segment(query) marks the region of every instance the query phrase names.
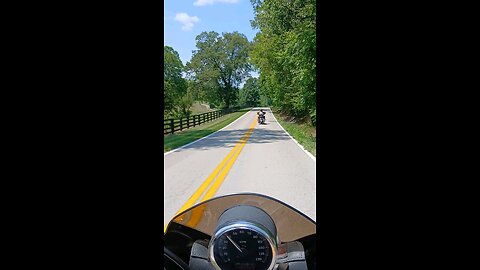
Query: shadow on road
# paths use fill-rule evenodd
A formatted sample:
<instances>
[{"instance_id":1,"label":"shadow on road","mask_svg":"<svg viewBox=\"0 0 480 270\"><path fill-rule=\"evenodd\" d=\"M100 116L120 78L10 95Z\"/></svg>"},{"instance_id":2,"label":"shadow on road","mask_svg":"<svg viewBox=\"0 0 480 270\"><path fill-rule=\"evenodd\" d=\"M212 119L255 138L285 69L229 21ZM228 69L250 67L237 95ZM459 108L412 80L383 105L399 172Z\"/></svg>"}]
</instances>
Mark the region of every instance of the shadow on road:
<instances>
[{"instance_id":1,"label":"shadow on road","mask_svg":"<svg viewBox=\"0 0 480 270\"><path fill-rule=\"evenodd\" d=\"M176 151L179 152L184 151L190 149L197 149L206 150L214 148L232 148L244 135L249 129L240 129L238 130L229 130L227 131L223 130L216 133L207 138L178 150ZM248 141L248 144L260 144L271 143L290 139L288 135L281 130L268 130L257 126L254 130Z\"/></svg>"}]
</instances>

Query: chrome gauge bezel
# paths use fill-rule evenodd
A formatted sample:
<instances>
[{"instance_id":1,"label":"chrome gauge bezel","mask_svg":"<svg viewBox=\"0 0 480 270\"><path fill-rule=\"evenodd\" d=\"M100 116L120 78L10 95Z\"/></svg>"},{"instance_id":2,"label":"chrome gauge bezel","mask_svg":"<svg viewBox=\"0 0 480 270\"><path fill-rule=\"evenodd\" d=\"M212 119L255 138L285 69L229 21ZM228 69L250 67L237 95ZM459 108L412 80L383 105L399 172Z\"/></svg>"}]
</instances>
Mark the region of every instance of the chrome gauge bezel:
<instances>
[{"instance_id":1,"label":"chrome gauge bezel","mask_svg":"<svg viewBox=\"0 0 480 270\"><path fill-rule=\"evenodd\" d=\"M271 263L267 270L272 270L275 266L277 255L277 244L276 237L266 228L260 224L252 222L242 221L235 221L237 222L227 224L216 231L212 237L210 241L208 251L210 261L216 270L221 270L221 269L215 260L214 254L215 242L217 238L230 231L238 229L245 229L257 232L261 235L266 239L270 246L272 258Z\"/></svg>"}]
</instances>

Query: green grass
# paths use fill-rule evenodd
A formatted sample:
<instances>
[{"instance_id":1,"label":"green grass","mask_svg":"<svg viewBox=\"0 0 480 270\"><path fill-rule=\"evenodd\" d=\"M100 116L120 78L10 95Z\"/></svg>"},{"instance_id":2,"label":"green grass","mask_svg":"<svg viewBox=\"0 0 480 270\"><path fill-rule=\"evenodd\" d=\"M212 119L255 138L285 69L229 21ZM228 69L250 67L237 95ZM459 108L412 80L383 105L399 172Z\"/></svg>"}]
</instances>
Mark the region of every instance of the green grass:
<instances>
[{"instance_id":1,"label":"green grass","mask_svg":"<svg viewBox=\"0 0 480 270\"><path fill-rule=\"evenodd\" d=\"M301 145L314 156L316 156L316 128L310 125L303 123L293 123L289 121L283 116L277 112L275 115L276 118L283 128Z\"/></svg>"},{"instance_id":2,"label":"green grass","mask_svg":"<svg viewBox=\"0 0 480 270\"><path fill-rule=\"evenodd\" d=\"M237 119L252 108L247 108L223 116L210 122L203 124L199 126L164 136L164 153L199 139L208 135L226 126L232 122Z\"/></svg>"}]
</instances>

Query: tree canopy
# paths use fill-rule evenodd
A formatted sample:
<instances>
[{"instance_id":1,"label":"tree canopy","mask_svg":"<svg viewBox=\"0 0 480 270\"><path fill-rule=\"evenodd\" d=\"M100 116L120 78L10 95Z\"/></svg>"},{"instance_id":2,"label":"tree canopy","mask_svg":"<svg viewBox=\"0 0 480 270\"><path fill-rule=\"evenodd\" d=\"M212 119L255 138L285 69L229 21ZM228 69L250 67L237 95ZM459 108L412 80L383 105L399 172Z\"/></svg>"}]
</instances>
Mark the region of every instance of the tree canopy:
<instances>
[{"instance_id":1,"label":"tree canopy","mask_svg":"<svg viewBox=\"0 0 480 270\"><path fill-rule=\"evenodd\" d=\"M197 50L193 51L193 55L191 61L187 63L188 75L193 82L192 87L197 92L195 95L206 99L212 103L221 104L228 108L235 102L239 86L249 74L251 67L249 59L250 43L244 35L237 32L229 33L225 33L221 36L213 31L208 32L203 32L196 37L196 44Z\"/></svg>"},{"instance_id":2,"label":"tree canopy","mask_svg":"<svg viewBox=\"0 0 480 270\"><path fill-rule=\"evenodd\" d=\"M191 59L184 67L177 52L172 47L164 46L165 59L164 64L165 75L164 90L165 112L171 115L188 115L193 100L205 101L217 107L227 108L233 105L250 106L274 106L287 115L300 119L308 120L316 126L316 2L312 0L251 0L254 11L254 18L251 22L252 27L260 30L256 35L253 42L249 42L245 35L237 32L219 34L215 31L203 32L196 37L196 46ZM260 71L260 78L249 78L249 73L255 69ZM238 89L243 82L245 83L242 89Z\"/></svg>"},{"instance_id":3,"label":"tree canopy","mask_svg":"<svg viewBox=\"0 0 480 270\"><path fill-rule=\"evenodd\" d=\"M251 107L255 106L259 106L261 102L260 97L261 93L260 92L260 87L257 78L249 77L246 81L242 89L240 89L239 94L239 102L238 102L240 106L247 106Z\"/></svg>"},{"instance_id":4,"label":"tree canopy","mask_svg":"<svg viewBox=\"0 0 480 270\"><path fill-rule=\"evenodd\" d=\"M310 117L315 125L316 111L316 8L314 0L251 0L255 16L251 26L260 30L255 37L251 55L253 64L260 69L260 83L263 89L271 99L273 104L285 113L298 117Z\"/></svg>"},{"instance_id":5,"label":"tree canopy","mask_svg":"<svg viewBox=\"0 0 480 270\"><path fill-rule=\"evenodd\" d=\"M182 72L184 72L184 67L181 61L178 53L172 47L164 46L164 116L182 116L189 113L189 109L191 105L191 98L187 91L187 81L182 76Z\"/></svg>"}]
</instances>

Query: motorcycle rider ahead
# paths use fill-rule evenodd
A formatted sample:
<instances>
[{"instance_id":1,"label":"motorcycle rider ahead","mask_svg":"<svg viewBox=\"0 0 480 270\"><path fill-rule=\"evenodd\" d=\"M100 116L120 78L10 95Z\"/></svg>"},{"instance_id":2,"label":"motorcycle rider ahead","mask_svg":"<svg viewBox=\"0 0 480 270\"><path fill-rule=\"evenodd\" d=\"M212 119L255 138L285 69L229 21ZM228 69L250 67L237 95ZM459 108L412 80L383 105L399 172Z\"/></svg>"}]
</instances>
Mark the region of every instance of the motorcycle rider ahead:
<instances>
[{"instance_id":1,"label":"motorcycle rider ahead","mask_svg":"<svg viewBox=\"0 0 480 270\"><path fill-rule=\"evenodd\" d=\"M265 121L265 116L266 112L262 111L264 110L262 109L261 108L259 112L257 112L258 118L258 123L263 124Z\"/></svg>"}]
</instances>

